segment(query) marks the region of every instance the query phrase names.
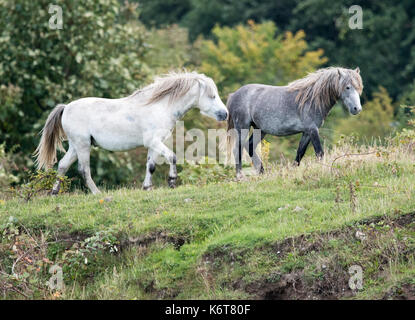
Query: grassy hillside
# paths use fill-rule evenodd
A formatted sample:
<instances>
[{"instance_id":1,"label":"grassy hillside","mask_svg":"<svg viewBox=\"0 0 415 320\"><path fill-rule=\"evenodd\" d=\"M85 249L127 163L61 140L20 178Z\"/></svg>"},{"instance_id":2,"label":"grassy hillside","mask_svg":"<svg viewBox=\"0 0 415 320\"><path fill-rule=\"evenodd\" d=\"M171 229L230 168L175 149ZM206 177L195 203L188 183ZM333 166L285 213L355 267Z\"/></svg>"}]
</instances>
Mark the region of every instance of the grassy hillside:
<instances>
[{"instance_id":1,"label":"grassy hillside","mask_svg":"<svg viewBox=\"0 0 415 320\"><path fill-rule=\"evenodd\" d=\"M162 188L151 191L121 189L100 195L68 194L55 197L41 197L28 202L12 199L0 203L1 242L0 247L0 288L4 298L137 299L159 298L190 299L234 299L238 298L283 299L371 298L414 298L415 282L415 215L415 180L414 153L402 147L360 148L345 145L334 149L321 163L309 156L298 168L287 164L273 165L263 177L251 176L240 182L230 180L201 186L186 185L173 190ZM48 270L53 263L63 267L65 290L49 291L44 283L50 276ZM349 288L349 267L359 265L363 270L363 289L354 291Z\"/></svg>"}]
</instances>

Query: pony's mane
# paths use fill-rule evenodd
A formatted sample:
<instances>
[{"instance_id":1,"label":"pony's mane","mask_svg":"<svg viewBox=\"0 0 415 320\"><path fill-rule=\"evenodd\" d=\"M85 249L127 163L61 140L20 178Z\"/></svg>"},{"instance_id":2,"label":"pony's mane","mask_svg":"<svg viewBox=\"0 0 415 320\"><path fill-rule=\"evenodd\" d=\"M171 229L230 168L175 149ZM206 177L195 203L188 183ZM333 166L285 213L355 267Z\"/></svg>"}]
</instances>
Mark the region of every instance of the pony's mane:
<instances>
[{"instance_id":1,"label":"pony's mane","mask_svg":"<svg viewBox=\"0 0 415 320\"><path fill-rule=\"evenodd\" d=\"M363 89L363 84L360 74L355 70L337 67L329 67L321 69L309 74L305 77L294 81L288 84L289 91L297 91L296 101L299 105L300 110L304 109L305 104L309 104L310 108L314 108L322 113L327 113L328 109L332 106L333 102L337 100L347 84L353 85L360 95Z\"/></svg>"},{"instance_id":2,"label":"pony's mane","mask_svg":"<svg viewBox=\"0 0 415 320\"><path fill-rule=\"evenodd\" d=\"M214 96L218 89L212 79L203 74L199 74L195 72L183 72L179 73L171 72L170 73L157 77L153 83L145 87L134 92L132 95L133 96L149 91L149 95L146 99L145 105L157 102L168 96L169 98L169 103L173 103L185 95L196 83L204 83L206 87L206 93L210 96Z\"/></svg>"}]
</instances>

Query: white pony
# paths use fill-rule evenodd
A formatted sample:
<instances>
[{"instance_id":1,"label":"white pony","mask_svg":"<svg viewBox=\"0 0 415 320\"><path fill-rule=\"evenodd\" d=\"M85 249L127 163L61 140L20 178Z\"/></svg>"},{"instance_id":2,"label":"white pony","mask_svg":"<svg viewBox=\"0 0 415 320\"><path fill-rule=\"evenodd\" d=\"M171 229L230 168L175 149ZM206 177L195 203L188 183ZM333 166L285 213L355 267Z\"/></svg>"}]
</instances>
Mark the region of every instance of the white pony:
<instances>
[{"instance_id":1,"label":"white pony","mask_svg":"<svg viewBox=\"0 0 415 320\"><path fill-rule=\"evenodd\" d=\"M62 140L68 138L69 148L64 157L59 161L58 170L58 175L63 176L74 162L78 159L78 169L93 194L100 192L91 177L90 168L90 152L91 144L95 144L105 149L113 151L125 151L141 146L148 147L148 153L145 178L142 189L150 189L152 185L152 174L155 169L155 161L158 155L165 157L169 163L170 167L168 183L170 187L175 187L177 178L176 161L176 156L163 142L171 133L177 121L192 107L198 107L202 113L219 121L227 120L228 114L227 108L220 99L216 85L211 78L193 72L191 73L171 73L165 76L157 78L153 84L136 91L128 97L117 99L109 99L90 97L77 100L65 105L61 104L55 107L49 115L42 132L41 141L35 152L38 168L51 168L56 161L56 147L63 151ZM60 187L60 179L53 186L52 194L58 194Z\"/></svg>"}]
</instances>

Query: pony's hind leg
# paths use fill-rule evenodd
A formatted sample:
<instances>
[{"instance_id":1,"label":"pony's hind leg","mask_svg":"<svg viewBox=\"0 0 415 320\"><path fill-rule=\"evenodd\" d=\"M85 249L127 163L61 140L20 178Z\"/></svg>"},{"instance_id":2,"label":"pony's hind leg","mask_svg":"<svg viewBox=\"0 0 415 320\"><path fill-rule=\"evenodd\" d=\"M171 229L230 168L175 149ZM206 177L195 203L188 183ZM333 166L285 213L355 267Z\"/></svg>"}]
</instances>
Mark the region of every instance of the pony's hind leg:
<instances>
[{"instance_id":1,"label":"pony's hind leg","mask_svg":"<svg viewBox=\"0 0 415 320\"><path fill-rule=\"evenodd\" d=\"M59 178L63 177L71 165L76 161L77 157L76 152L73 146L69 142L69 148L65 155L64 156L59 162L58 167L58 178L54 185L51 193L52 195L56 195L59 193L61 185L61 179Z\"/></svg>"},{"instance_id":2,"label":"pony's hind leg","mask_svg":"<svg viewBox=\"0 0 415 320\"><path fill-rule=\"evenodd\" d=\"M96 186L93 180L92 179L90 169L90 139L88 143L81 144L76 146L76 150L78 158L78 170L91 192L94 194L100 193L99 189Z\"/></svg>"},{"instance_id":3,"label":"pony's hind leg","mask_svg":"<svg viewBox=\"0 0 415 320\"><path fill-rule=\"evenodd\" d=\"M301 138L297 152L296 158L295 160L295 164L299 166L302 159L306 151L311 139L309 134L308 134L304 132Z\"/></svg>"},{"instance_id":4,"label":"pony's hind leg","mask_svg":"<svg viewBox=\"0 0 415 320\"><path fill-rule=\"evenodd\" d=\"M169 162L170 166L168 181L168 184L170 188L174 188L176 187L177 175L176 160L176 156L173 151L170 150L163 142L159 141L154 141L151 145L150 149L152 149L156 154L160 154Z\"/></svg>"},{"instance_id":5,"label":"pony's hind leg","mask_svg":"<svg viewBox=\"0 0 415 320\"><path fill-rule=\"evenodd\" d=\"M265 135L266 134L261 131L260 135L260 139L258 133L255 131L258 129L254 129L254 131L251 135L248 142L245 146L245 148L247 151L253 162L254 166L258 173L259 174L263 174L264 170L262 162L259 156L256 152L256 148L259 143L264 139Z\"/></svg>"},{"instance_id":6,"label":"pony's hind leg","mask_svg":"<svg viewBox=\"0 0 415 320\"><path fill-rule=\"evenodd\" d=\"M236 129L237 134L236 136L234 150L236 174L237 179L239 180L243 178L242 171L242 157L245 141L246 140L249 133L249 129Z\"/></svg>"}]
</instances>

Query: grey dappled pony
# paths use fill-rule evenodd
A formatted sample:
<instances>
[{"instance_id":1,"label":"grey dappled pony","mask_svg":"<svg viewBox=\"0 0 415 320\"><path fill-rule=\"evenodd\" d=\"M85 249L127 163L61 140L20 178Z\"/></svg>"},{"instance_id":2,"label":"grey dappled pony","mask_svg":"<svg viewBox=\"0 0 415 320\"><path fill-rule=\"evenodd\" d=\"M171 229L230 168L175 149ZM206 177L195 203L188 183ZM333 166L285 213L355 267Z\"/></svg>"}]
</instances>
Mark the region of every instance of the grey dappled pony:
<instances>
[{"instance_id":1,"label":"grey dappled pony","mask_svg":"<svg viewBox=\"0 0 415 320\"><path fill-rule=\"evenodd\" d=\"M227 106L229 111L228 130L233 129L235 133L233 150L235 159L237 178L241 177L242 153L244 147L250 156L258 173L263 173L262 161L255 151L258 143L268 134L276 136L284 136L302 133L296 157L298 166L311 140L318 159L324 155L319 136L319 130L324 120L336 102L340 99L352 115L356 115L362 110L360 98L363 88L359 67L354 70L337 67L329 67L314 72L301 79L292 82L286 86L274 86L258 84L249 84L242 87L229 96ZM261 130L260 139L254 139L254 134L246 141L251 127ZM228 138L228 151L232 140Z\"/></svg>"}]
</instances>

